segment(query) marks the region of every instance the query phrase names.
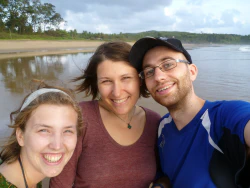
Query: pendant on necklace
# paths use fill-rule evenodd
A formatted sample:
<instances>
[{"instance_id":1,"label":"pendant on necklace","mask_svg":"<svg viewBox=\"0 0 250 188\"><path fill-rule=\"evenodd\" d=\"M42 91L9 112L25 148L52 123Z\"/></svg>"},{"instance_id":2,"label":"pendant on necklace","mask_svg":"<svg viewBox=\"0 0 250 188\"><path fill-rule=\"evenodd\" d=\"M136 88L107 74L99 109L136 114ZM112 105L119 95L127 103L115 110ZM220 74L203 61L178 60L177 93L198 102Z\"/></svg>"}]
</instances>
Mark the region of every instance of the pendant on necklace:
<instances>
[{"instance_id":1,"label":"pendant on necklace","mask_svg":"<svg viewBox=\"0 0 250 188\"><path fill-rule=\"evenodd\" d=\"M132 127L129 123L127 127L129 129L131 129Z\"/></svg>"}]
</instances>

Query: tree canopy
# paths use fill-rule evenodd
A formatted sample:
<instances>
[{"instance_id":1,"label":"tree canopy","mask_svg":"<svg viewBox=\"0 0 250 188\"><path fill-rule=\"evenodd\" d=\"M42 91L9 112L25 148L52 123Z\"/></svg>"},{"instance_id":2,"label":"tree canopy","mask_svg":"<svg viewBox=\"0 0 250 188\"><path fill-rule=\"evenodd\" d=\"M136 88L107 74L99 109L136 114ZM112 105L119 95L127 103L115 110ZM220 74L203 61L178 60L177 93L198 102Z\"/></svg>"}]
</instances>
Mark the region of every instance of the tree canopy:
<instances>
[{"instance_id":1,"label":"tree canopy","mask_svg":"<svg viewBox=\"0 0 250 188\"><path fill-rule=\"evenodd\" d=\"M26 34L35 32L43 30L43 31L54 28L58 28L60 23L64 22L64 20L59 13L56 12L54 4L46 3L42 4L40 0L0 0L0 31L8 30L14 33L22 34Z\"/></svg>"}]
</instances>

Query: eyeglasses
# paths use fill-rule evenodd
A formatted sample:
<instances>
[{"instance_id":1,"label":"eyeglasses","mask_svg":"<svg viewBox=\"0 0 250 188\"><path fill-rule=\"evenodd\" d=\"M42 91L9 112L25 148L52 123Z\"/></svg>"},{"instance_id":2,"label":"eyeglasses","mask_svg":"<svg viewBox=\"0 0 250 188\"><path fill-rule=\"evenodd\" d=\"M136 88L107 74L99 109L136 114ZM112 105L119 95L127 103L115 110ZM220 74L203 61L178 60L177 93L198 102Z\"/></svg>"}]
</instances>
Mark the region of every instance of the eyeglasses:
<instances>
[{"instance_id":1,"label":"eyeglasses","mask_svg":"<svg viewBox=\"0 0 250 188\"><path fill-rule=\"evenodd\" d=\"M182 62L185 63L190 64L190 62L186 60L182 60L178 59L168 58L169 59L165 59L164 62L157 66L153 67L148 67L144 69L144 70L139 73L139 77L142 79L148 78L154 75L155 71L156 68L159 67L159 69L163 72L170 70L176 67L178 62Z\"/></svg>"}]
</instances>

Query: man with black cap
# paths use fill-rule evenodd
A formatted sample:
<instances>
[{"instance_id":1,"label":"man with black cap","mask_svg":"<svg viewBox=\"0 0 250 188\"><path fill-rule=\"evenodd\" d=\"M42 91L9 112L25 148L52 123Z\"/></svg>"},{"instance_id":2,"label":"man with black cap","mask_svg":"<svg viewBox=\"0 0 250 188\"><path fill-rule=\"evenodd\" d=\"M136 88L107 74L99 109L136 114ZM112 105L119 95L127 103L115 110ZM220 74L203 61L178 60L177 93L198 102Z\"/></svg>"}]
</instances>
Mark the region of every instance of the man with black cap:
<instances>
[{"instance_id":1,"label":"man with black cap","mask_svg":"<svg viewBox=\"0 0 250 188\"><path fill-rule=\"evenodd\" d=\"M250 103L242 101L217 101L213 102L205 100L197 96L194 91L193 82L196 78L198 73L198 69L192 62L191 56L182 45L180 40L173 38L157 38L147 37L138 40L132 47L129 58L131 63L136 67L142 80L142 87L149 92L156 101L167 108L169 113L163 116L159 125L158 136L158 147L162 171L170 180L173 187L197 188L210 187L208 188L219 187L227 188L232 187L249 187L250 183L249 178L250 171L249 156L248 150L250 145Z\"/></svg>"}]
</instances>

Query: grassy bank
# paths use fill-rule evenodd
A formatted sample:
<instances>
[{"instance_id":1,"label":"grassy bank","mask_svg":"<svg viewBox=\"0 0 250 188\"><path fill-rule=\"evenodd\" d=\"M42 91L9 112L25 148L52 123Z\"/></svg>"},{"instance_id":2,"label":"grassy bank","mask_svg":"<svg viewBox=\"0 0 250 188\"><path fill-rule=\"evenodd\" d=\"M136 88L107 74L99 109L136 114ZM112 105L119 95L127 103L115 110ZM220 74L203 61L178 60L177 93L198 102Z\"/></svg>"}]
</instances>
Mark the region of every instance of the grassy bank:
<instances>
[{"instance_id":1,"label":"grassy bank","mask_svg":"<svg viewBox=\"0 0 250 188\"><path fill-rule=\"evenodd\" d=\"M77 40L74 38L66 36L65 37L63 36L52 36L45 34L26 34L22 35L14 33L12 33L0 32L0 40ZM78 40L88 40L86 39L76 39Z\"/></svg>"},{"instance_id":2,"label":"grassy bank","mask_svg":"<svg viewBox=\"0 0 250 188\"><path fill-rule=\"evenodd\" d=\"M63 30L53 31L54 30L50 31L46 31L45 33L38 33L24 34L20 34L8 32L0 32L0 40L67 40L86 41L132 41L120 34L106 34L98 33L94 34L90 33L81 33L83 34L73 33L67 32Z\"/></svg>"}]
</instances>

